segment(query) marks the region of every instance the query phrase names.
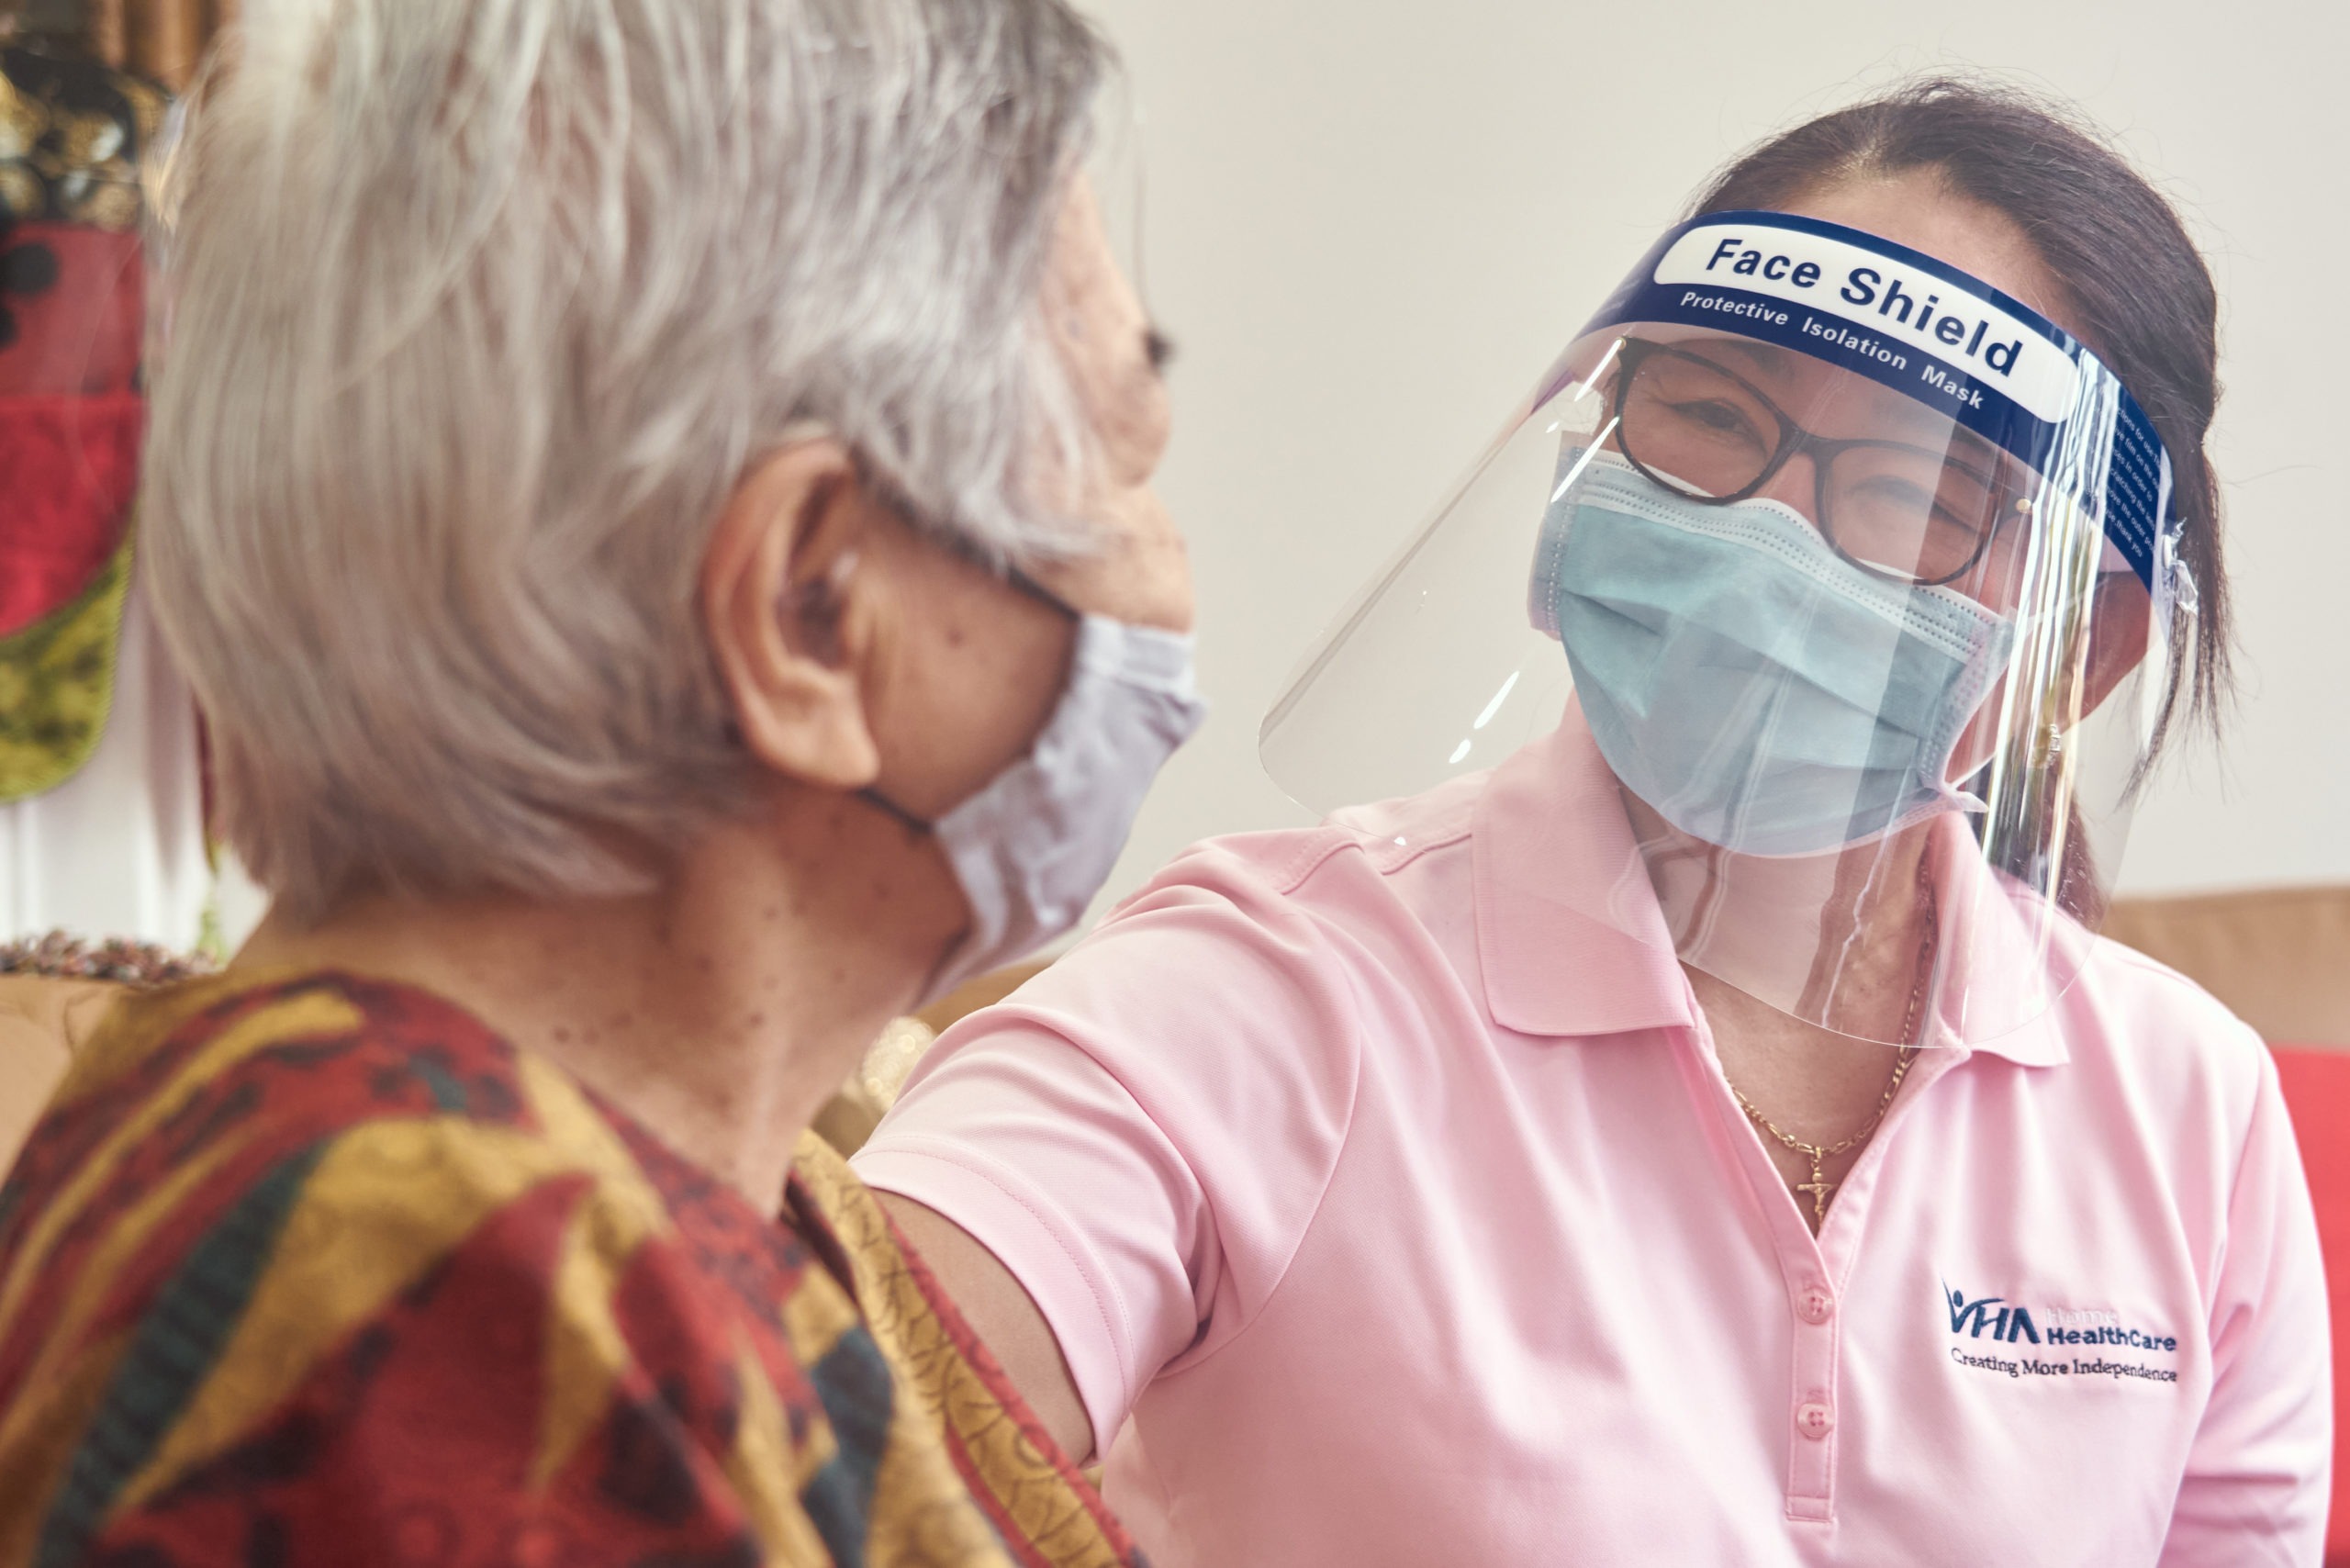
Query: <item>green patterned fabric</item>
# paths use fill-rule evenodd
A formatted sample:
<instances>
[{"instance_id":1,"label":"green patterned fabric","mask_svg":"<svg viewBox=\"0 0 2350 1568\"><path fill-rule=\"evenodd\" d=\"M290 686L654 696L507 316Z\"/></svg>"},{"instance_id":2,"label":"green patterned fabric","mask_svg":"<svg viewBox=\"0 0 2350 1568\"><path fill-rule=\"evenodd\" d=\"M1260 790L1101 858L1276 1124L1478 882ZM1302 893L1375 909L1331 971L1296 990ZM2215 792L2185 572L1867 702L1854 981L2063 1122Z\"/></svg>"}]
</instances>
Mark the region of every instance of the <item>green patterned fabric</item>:
<instances>
[{"instance_id":1,"label":"green patterned fabric","mask_svg":"<svg viewBox=\"0 0 2350 1568\"><path fill-rule=\"evenodd\" d=\"M0 639L0 804L46 791L65 780L86 761L102 736L111 706L122 616L129 586L132 549L128 537L104 569L76 599L17 633Z\"/></svg>"}]
</instances>

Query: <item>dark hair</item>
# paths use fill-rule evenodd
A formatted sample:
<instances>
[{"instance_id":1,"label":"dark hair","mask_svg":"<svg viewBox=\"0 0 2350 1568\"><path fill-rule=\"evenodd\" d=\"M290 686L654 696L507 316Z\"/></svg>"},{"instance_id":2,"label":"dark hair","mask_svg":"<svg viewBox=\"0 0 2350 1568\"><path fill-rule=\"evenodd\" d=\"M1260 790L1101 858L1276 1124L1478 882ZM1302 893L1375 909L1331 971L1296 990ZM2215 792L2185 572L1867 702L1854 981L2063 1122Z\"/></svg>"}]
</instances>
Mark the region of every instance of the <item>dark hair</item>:
<instances>
[{"instance_id":1,"label":"dark hair","mask_svg":"<svg viewBox=\"0 0 2350 1568\"><path fill-rule=\"evenodd\" d=\"M2065 293L2073 328L2119 377L2152 420L2173 461L2175 505L2184 523L2179 548L2200 600L2192 633L2174 624L2170 678L2148 755L2158 748L2184 696L2189 715L2216 727L2229 682L2231 637L2217 484L2203 447L2218 399L2216 289L2207 266L2168 201L2072 109L2012 86L1937 76L1912 81L1861 104L1815 118L1748 151L1714 179L1692 207L1691 217L1731 209L1781 209L1815 192L1858 181L1930 170L1954 193L2004 214L2021 230ZM2191 655L2191 686L2180 684Z\"/></svg>"}]
</instances>

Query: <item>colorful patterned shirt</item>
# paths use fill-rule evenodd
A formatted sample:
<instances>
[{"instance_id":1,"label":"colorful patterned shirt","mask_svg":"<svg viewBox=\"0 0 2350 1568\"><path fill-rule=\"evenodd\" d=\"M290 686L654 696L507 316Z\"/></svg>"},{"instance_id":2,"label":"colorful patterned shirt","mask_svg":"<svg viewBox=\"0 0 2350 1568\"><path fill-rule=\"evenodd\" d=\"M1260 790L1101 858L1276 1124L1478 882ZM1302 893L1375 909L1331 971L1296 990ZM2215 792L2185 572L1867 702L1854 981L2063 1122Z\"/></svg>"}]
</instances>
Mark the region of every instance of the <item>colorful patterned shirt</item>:
<instances>
[{"instance_id":1,"label":"colorful patterned shirt","mask_svg":"<svg viewBox=\"0 0 2350 1568\"><path fill-rule=\"evenodd\" d=\"M84 1049L0 1195L0 1568L243 1563L604 1565L930 1564L1110 1568L1141 1560L861 1186L818 1139L802 1139L779 1225L544 1060L517 1050L453 1004L408 987L327 972L260 983L230 977L132 1002Z\"/></svg>"}]
</instances>

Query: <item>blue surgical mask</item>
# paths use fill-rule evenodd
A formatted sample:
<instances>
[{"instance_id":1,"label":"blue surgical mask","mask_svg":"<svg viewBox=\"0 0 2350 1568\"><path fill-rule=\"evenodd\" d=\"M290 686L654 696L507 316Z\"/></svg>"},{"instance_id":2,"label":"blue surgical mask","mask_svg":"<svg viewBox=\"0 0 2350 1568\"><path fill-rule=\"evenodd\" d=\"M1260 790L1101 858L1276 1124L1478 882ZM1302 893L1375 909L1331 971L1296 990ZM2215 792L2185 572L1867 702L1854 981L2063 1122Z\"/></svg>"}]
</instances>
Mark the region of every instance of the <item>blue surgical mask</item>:
<instances>
[{"instance_id":1,"label":"blue surgical mask","mask_svg":"<svg viewBox=\"0 0 2350 1568\"><path fill-rule=\"evenodd\" d=\"M1865 841L1970 801L1945 782L1956 742L2005 665L2013 624L1956 591L1886 581L1842 559L1801 514L1774 500L1708 506L1666 491L1610 454L1569 451L1561 469L1584 465L1545 515L1533 568L1530 608L1537 627L1562 641L1582 709L1603 756L1622 785L1686 834L1739 853L1807 856Z\"/></svg>"}]
</instances>

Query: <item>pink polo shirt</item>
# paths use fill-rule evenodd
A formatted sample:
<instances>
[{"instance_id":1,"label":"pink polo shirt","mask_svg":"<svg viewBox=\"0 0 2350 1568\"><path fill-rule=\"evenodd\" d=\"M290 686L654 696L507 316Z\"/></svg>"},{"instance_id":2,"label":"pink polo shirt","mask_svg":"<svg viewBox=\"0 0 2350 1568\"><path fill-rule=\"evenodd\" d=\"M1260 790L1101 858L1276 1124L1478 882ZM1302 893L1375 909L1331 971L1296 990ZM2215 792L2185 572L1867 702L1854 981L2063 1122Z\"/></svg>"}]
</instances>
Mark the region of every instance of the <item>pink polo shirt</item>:
<instances>
[{"instance_id":1,"label":"pink polo shirt","mask_svg":"<svg viewBox=\"0 0 2350 1568\"><path fill-rule=\"evenodd\" d=\"M1486 774L1304 830L1234 837L1193 848L1011 1002L960 1024L939 1041L856 1166L867 1182L933 1206L980 1239L1021 1279L1058 1336L1109 1462L1108 1493L1161 1568L1321 1564L2316 1564L2330 1452L2328 1323L2311 1212L2272 1065L2251 1031L2175 973L2108 943L2041 1022L1986 1045L1927 1051L1814 1238L1729 1092L1651 897L1631 935L1587 918L1598 877L1644 897L1615 786L1572 711L1562 729Z\"/></svg>"}]
</instances>

